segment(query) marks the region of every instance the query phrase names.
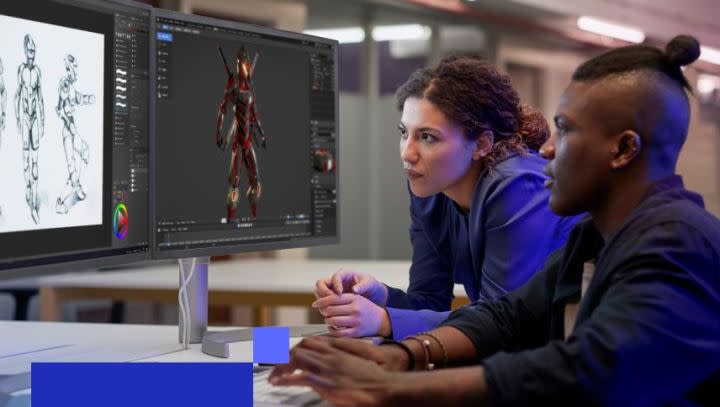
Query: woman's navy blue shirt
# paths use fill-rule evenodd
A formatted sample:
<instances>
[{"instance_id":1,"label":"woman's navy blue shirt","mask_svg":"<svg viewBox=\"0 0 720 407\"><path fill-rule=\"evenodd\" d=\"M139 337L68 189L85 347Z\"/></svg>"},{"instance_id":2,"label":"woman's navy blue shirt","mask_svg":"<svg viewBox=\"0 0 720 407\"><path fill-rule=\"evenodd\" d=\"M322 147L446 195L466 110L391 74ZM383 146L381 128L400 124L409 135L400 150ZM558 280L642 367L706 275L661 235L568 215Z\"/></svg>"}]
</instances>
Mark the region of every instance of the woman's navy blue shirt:
<instances>
[{"instance_id":1,"label":"woman's navy blue shirt","mask_svg":"<svg viewBox=\"0 0 720 407\"><path fill-rule=\"evenodd\" d=\"M454 283L462 284L470 300L474 303L497 298L522 286L533 274L541 269L548 254L562 246L577 218L563 218L551 213L548 204L549 192L544 186L546 178L542 171L546 161L533 152L526 155L515 154L493 166L492 170L484 172L477 182L469 213L463 213L452 200L441 194L421 199L410 192L411 227L410 232L413 254L408 292L390 287L387 308L393 332L393 337L397 339L435 327L448 316L452 301Z\"/></svg>"}]
</instances>

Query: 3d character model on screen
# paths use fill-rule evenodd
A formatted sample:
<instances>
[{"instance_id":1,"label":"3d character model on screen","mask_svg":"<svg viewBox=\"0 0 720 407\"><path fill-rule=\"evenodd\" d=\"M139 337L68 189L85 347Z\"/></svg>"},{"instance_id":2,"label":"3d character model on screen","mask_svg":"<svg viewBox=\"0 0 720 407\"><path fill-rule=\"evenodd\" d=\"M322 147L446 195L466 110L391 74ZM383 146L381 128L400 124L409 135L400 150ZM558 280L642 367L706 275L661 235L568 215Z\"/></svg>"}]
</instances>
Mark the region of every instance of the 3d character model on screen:
<instances>
[{"instance_id":1,"label":"3d character model on screen","mask_svg":"<svg viewBox=\"0 0 720 407\"><path fill-rule=\"evenodd\" d=\"M79 135L74 118L75 106L95 103L95 96L91 94L82 94L75 89L75 83L77 79L77 70L78 64L76 58L72 55L67 55L65 59L66 75L60 79L56 112L63 122L62 137L68 172L68 177L65 188L61 196L57 198L56 207L56 212L60 214L68 213L69 209L77 202L86 199L86 194L80 183L80 179L88 163L90 153L88 143Z\"/></svg>"},{"instance_id":2,"label":"3d character model on screen","mask_svg":"<svg viewBox=\"0 0 720 407\"><path fill-rule=\"evenodd\" d=\"M252 143L266 147L266 138L257 111L257 105L253 82L253 74L259 56L256 52L252 62L244 46L240 48L237 55L236 72L232 72L229 67L222 48L218 47L228 78L218 112L216 130L216 142L218 147L224 151L231 145L232 152L229 173L229 185L226 200L227 214L228 220L237 219L237 205L239 197L240 169L239 153L246 171L249 185L246 192L246 196L249 202L253 219L257 214L257 201L261 198L262 188L256 154ZM230 128L225 131L225 115L230 105L232 109L232 118Z\"/></svg>"},{"instance_id":3,"label":"3d character model on screen","mask_svg":"<svg viewBox=\"0 0 720 407\"><path fill-rule=\"evenodd\" d=\"M44 110L44 102L41 89L41 70L35 63L36 45L31 36L27 33L24 38L24 49L26 60L18 66L18 87L15 96L15 110L17 125L22 138L23 148L23 163L26 188L26 200L29 206L32 218L35 223L39 224L38 175L38 166L39 144L44 132L45 117Z\"/></svg>"}]
</instances>

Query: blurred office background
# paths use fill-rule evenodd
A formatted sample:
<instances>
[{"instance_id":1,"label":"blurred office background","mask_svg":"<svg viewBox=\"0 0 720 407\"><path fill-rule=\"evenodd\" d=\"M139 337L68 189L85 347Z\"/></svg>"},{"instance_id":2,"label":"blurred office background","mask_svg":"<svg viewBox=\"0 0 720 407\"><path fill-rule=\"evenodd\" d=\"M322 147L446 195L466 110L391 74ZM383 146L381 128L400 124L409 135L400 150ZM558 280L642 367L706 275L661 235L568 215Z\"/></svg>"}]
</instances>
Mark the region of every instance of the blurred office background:
<instances>
[{"instance_id":1,"label":"blurred office background","mask_svg":"<svg viewBox=\"0 0 720 407\"><path fill-rule=\"evenodd\" d=\"M483 54L511 77L524 102L538 108L551 123L556 104L573 71L582 61L611 47L628 43L581 29L578 25L579 17L586 16L637 30L644 38L645 43L662 46L677 33L693 34L705 45L720 50L720 17L714 0L693 0L682 3L665 0L608 0L601 2L588 0L317 0L159 0L155 6L265 25L292 31L305 31L333 36L340 40L340 92L341 245L308 249L311 258L408 259L410 255L408 236L409 215L407 189L399 157L397 127L399 115L393 100L394 91L415 69L435 63L444 55L454 52L474 52ZM720 136L718 132L720 79L720 51L704 50L704 59L685 71L696 92L692 100L694 112L690 133L678 170L689 188L701 192L710 211L720 216ZM638 35L618 28L607 34Z\"/></svg>"},{"instance_id":2,"label":"blurred office background","mask_svg":"<svg viewBox=\"0 0 720 407\"><path fill-rule=\"evenodd\" d=\"M662 46L674 35L684 33L696 36L705 47L701 59L684 71L696 91L691 100L693 111L690 133L677 170L684 178L687 187L702 194L709 211L720 217L720 17L715 0L690 0L683 2L664 0L441 0L156 0L147 2L153 6L296 31L336 37L340 42L339 86L340 90L340 219L341 241L339 245L265 253L257 256L297 259L310 258L409 260L411 254L408 236L408 193L399 158L397 124L400 116L393 101L394 90L416 69L435 63L446 54L456 52L480 53L510 76L523 101L542 111L551 123L556 104L576 67L583 61L610 48L629 43L611 36L625 34L627 40ZM173 309L150 312L138 304L126 307L126 320L133 322L173 321L177 311ZM63 312L67 320L87 318L107 318L108 307L79 306ZM598 27L592 19L584 30L577 23L584 16L619 25L602 34L586 30ZM0 318L12 318L12 299L0 295ZM281 323L292 323L301 317L289 311L277 319ZM30 305L30 319L37 318L37 311Z\"/></svg>"}]
</instances>

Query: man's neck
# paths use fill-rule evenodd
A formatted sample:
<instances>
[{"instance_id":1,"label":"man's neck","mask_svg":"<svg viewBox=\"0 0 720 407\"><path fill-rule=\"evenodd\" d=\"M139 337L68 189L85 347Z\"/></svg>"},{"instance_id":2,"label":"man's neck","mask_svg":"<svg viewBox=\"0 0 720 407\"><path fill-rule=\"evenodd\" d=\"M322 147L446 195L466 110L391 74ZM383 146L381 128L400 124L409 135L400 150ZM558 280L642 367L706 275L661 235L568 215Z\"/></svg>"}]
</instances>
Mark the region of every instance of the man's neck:
<instances>
[{"instance_id":1,"label":"man's neck","mask_svg":"<svg viewBox=\"0 0 720 407\"><path fill-rule=\"evenodd\" d=\"M628 180L620 183L616 185L609 191L606 199L597 207L590 211L593 222L605 241L622 226L632 212L640 203L652 185L652 182L645 180L640 181L636 180Z\"/></svg>"}]
</instances>

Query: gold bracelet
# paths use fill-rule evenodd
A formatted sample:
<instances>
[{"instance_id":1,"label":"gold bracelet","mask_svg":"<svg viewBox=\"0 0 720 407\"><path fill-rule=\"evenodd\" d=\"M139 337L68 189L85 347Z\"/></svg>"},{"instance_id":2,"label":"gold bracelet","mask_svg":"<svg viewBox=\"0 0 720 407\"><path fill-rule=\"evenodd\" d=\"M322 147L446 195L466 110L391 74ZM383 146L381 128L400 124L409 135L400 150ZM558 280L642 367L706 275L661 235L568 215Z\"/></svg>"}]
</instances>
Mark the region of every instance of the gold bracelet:
<instances>
[{"instance_id":1,"label":"gold bracelet","mask_svg":"<svg viewBox=\"0 0 720 407\"><path fill-rule=\"evenodd\" d=\"M435 340L440 346L443 353L443 359L441 367L446 367L448 363L448 354L446 346L443 343L438 337L430 332L423 332L416 335L419 335L417 336L423 335L427 336Z\"/></svg>"},{"instance_id":2,"label":"gold bracelet","mask_svg":"<svg viewBox=\"0 0 720 407\"><path fill-rule=\"evenodd\" d=\"M434 370L434 363L431 362L430 343L427 339L421 339L414 336L409 336L403 339L407 340L411 339L419 342L423 350L425 357L425 370Z\"/></svg>"}]
</instances>

